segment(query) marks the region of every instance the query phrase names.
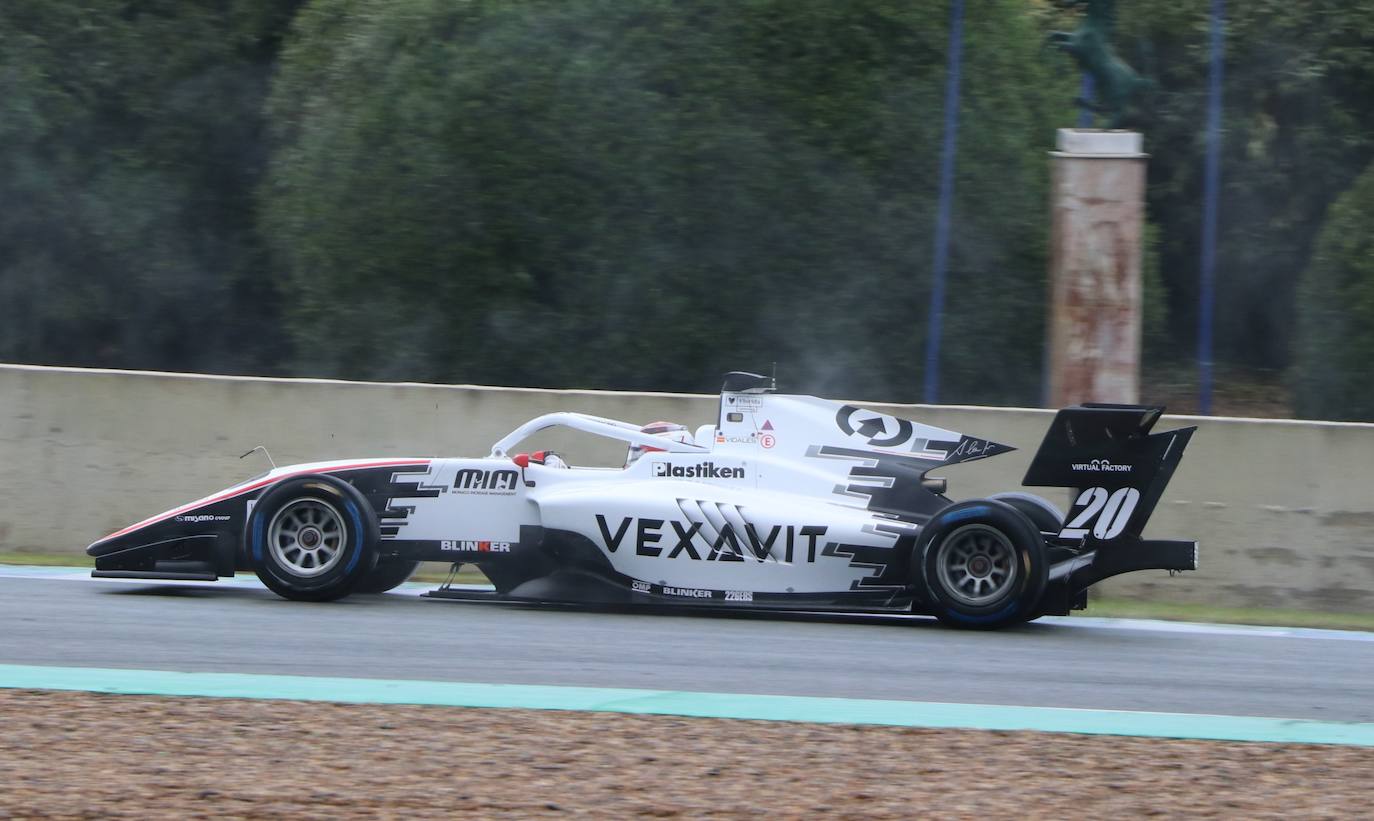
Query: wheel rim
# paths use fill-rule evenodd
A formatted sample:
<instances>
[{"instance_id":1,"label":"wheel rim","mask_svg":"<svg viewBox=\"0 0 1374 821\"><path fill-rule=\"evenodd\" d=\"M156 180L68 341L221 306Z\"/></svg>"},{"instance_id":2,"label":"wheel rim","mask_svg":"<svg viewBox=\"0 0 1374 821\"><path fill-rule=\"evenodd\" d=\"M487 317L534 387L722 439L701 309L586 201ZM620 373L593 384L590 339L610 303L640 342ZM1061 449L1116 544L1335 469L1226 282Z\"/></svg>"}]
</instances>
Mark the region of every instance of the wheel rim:
<instances>
[{"instance_id":1,"label":"wheel rim","mask_svg":"<svg viewBox=\"0 0 1374 821\"><path fill-rule=\"evenodd\" d=\"M992 527L979 524L971 524L958 528L942 541L936 557L937 572L942 587L947 594L961 604L973 607L983 606L999 601L1014 586L1019 571L1015 550L1006 534Z\"/></svg>"},{"instance_id":2,"label":"wheel rim","mask_svg":"<svg viewBox=\"0 0 1374 821\"><path fill-rule=\"evenodd\" d=\"M325 573L341 561L346 537L343 520L337 509L325 501L316 499L300 499L284 505L273 517L268 529L269 547L274 560L295 576L312 577Z\"/></svg>"}]
</instances>

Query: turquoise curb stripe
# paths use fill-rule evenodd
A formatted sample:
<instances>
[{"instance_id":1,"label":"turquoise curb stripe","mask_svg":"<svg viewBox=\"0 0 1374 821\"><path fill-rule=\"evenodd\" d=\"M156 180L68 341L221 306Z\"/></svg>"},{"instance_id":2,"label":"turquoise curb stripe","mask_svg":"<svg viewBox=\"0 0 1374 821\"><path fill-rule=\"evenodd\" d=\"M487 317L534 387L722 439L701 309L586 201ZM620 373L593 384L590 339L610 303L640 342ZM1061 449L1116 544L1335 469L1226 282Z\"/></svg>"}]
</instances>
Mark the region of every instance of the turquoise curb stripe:
<instances>
[{"instance_id":1,"label":"turquoise curb stripe","mask_svg":"<svg viewBox=\"0 0 1374 821\"><path fill-rule=\"evenodd\" d=\"M652 690L218 673L193 673L121 669L0 665L0 688L88 691L105 693L471 707L590 711L783 721L867 724L910 727L1018 730L1172 738L1374 746L1374 723L1322 721L1252 717L881 700L661 691Z\"/></svg>"}]
</instances>

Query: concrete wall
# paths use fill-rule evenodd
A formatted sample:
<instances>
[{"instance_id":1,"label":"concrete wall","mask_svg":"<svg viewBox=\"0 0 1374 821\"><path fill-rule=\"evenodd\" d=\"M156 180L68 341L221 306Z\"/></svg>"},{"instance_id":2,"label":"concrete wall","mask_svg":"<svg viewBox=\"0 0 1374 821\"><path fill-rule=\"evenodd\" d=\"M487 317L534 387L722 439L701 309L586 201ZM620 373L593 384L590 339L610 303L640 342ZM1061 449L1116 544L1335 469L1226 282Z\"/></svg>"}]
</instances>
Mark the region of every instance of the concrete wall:
<instances>
[{"instance_id":1,"label":"concrete wall","mask_svg":"<svg viewBox=\"0 0 1374 821\"><path fill-rule=\"evenodd\" d=\"M702 396L249 378L0 365L0 549L79 554L87 543L128 523L259 473L267 466L260 453L239 461L238 455L258 444L266 444L279 464L356 456L485 455L492 443L526 419L553 410L576 410L638 422L667 418L694 426L715 419L715 397ZM1197 424L1200 428L1147 533L1160 538L1196 538L1202 545L1202 570L1172 579L1161 573L1138 573L1107 584L1112 594L1165 600L1358 611L1374 611L1374 425L1168 416L1159 427ZM1015 453L946 470L953 497L962 498L1015 488L1053 412L1042 410L868 404L940 426L985 436L1023 448ZM624 456L619 448L561 436L530 444L557 448L577 463L613 464ZM1049 488L1046 495L1065 508L1068 492Z\"/></svg>"}]
</instances>

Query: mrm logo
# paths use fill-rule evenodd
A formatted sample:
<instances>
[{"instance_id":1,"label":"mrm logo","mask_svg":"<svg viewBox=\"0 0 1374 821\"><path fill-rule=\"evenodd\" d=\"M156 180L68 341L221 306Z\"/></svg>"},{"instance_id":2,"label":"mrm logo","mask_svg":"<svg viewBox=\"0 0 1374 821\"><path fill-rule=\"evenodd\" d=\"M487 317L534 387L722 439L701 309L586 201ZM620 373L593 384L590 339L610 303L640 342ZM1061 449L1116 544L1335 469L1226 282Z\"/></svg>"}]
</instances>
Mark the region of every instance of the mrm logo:
<instances>
[{"instance_id":1,"label":"mrm logo","mask_svg":"<svg viewBox=\"0 0 1374 821\"><path fill-rule=\"evenodd\" d=\"M745 475L744 467L719 467L713 462L708 461L690 465L678 465L666 462L654 462L652 475L656 477L683 478L692 479L743 479Z\"/></svg>"},{"instance_id":2,"label":"mrm logo","mask_svg":"<svg viewBox=\"0 0 1374 821\"><path fill-rule=\"evenodd\" d=\"M498 470L462 469L457 472L454 484L455 491L480 492L511 492L515 490L519 475L516 470Z\"/></svg>"},{"instance_id":3,"label":"mrm logo","mask_svg":"<svg viewBox=\"0 0 1374 821\"><path fill-rule=\"evenodd\" d=\"M767 561L791 563L795 560L815 563L817 540L827 532L827 526L813 526L775 525L765 533L760 533L752 523L746 523L743 534L738 534L728 522L713 539L701 531L704 523L684 523L671 520L624 518L613 528L605 516L598 514L596 518L602 539L609 552L615 553L627 539L633 541L636 555L674 559L741 562L747 559L762 563ZM781 558L773 554L775 545L782 554Z\"/></svg>"}]
</instances>

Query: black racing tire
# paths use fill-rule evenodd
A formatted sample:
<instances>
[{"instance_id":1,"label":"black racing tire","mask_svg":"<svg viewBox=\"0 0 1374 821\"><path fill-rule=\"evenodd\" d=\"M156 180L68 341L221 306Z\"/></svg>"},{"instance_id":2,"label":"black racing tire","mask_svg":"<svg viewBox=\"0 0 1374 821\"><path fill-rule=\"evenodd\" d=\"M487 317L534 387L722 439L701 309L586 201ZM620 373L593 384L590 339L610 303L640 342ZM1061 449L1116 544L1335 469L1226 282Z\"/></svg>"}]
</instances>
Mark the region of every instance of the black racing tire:
<instances>
[{"instance_id":1,"label":"black racing tire","mask_svg":"<svg viewBox=\"0 0 1374 821\"><path fill-rule=\"evenodd\" d=\"M245 542L252 567L265 585L280 596L295 601L327 601L339 599L354 591L375 567L379 528L375 512L358 490L333 476L309 475L282 480L265 491L255 504L246 525Z\"/></svg>"},{"instance_id":2,"label":"black racing tire","mask_svg":"<svg viewBox=\"0 0 1374 821\"><path fill-rule=\"evenodd\" d=\"M923 527L915 547L917 583L923 587L935 616L945 624L961 628L993 629L1023 622L1036 615L1048 582L1048 562L1043 538L1033 521L1008 502L990 499L977 499L957 503L941 510Z\"/></svg>"},{"instance_id":3,"label":"black racing tire","mask_svg":"<svg viewBox=\"0 0 1374 821\"><path fill-rule=\"evenodd\" d=\"M354 593L367 594L380 594L391 590L408 580L419 567L420 562L396 556L378 557L375 567L357 583L353 590Z\"/></svg>"},{"instance_id":4,"label":"black racing tire","mask_svg":"<svg viewBox=\"0 0 1374 821\"><path fill-rule=\"evenodd\" d=\"M1022 512L1043 533L1059 533L1063 528L1063 512L1056 503L1034 494L1012 490L1008 493L994 493L989 497L999 501L1003 501ZM1026 617L1026 621L1032 622L1044 615L1044 607L1038 607L1034 613ZM1048 549L1046 556L1051 565L1058 561L1054 549Z\"/></svg>"},{"instance_id":5,"label":"black racing tire","mask_svg":"<svg viewBox=\"0 0 1374 821\"><path fill-rule=\"evenodd\" d=\"M1058 533L1062 530L1065 517L1056 505L1040 496L1018 491L991 494L988 498L1004 502L1014 507L1028 517L1041 532ZM1034 621L1046 614L1042 607L1026 618L1027 622ZM1052 564L1054 560L1054 550L1047 552L1047 560Z\"/></svg>"},{"instance_id":6,"label":"black racing tire","mask_svg":"<svg viewBox=\"0 0 1374 821\"><path fill-rule=\"evenodd\" d=\"M1051 502L1037 495L1017 491L994 494L988 498L1006 503L1021 512L1042 532L1058 533L1063 529L1064 513Z\"/></svg>"}]
</instances>

